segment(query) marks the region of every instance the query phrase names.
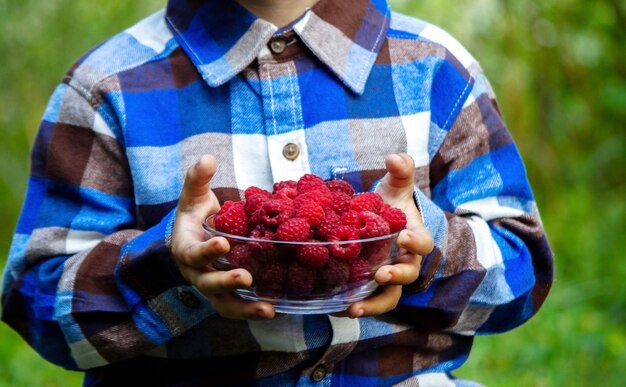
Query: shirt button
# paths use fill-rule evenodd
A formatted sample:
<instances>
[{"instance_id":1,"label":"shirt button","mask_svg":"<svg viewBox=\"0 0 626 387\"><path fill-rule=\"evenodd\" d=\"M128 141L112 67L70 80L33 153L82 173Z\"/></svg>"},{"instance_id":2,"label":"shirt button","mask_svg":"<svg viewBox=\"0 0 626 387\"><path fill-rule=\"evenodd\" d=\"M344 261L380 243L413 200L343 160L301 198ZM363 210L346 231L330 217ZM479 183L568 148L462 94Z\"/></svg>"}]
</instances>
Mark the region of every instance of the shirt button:
<instances>
[{"instance_id":1,"label":"shirt button","mask_svg":"<svg viewBox=\"0 0 626 387\"><path fill-rule=\"evenodd\" d=\"M277 39L270 42L270 50L276 54L279 54L283 52L286 48L286 44L285 40L281 39Z\"/></svg>"},{"instance_id":2,"label":"shirt button","mask_svg":"<svg viewBox=\"0 0 626 387\"><path fill-rule=\"evenodd\" d=\"M192 309L194 309L200 306L201 305L201 301L191 292L186 290L179 290L178 295L179 299L181 300L184 305Z\"/></svg>"},{"instance_id":3,"label":"shirt button","mask_svg":"<svg viewBox=\"0 0 626 387\"><path fill-rule=\"evenodd\" d=\"M315 382L319 382L324 379L324 378L326 375L326 370L323 365L322 367L321 365L317 367L316 367L311 375L311 377Z\"/></svg>"},{"instance_id":4,"label":"shirt button","mask_svg":"<svg viewBox=\"0 0 626 387\"><path fill-rule=\"evenodd\" d=\"M292 161L296 159L299 155L300 151L298 145L297 145L293 143L288 143L283 147L283 151L282 152L284 157L289 160Z\"/></svg>"}]
</instances>

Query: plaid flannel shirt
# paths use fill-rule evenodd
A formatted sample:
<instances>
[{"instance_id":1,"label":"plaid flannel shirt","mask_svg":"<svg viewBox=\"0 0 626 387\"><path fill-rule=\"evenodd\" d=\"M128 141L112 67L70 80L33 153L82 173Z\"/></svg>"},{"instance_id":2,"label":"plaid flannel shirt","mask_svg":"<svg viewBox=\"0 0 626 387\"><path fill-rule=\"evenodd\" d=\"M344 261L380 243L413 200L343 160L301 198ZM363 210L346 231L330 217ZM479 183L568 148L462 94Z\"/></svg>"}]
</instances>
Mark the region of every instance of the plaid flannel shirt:
<instances>
[{"instance_id":1,"label":"plaid flannel shirt","mask_svg":"<svg viewBox=\"0 0 626 387\"><path fill-rule=\"evenodd\" d=\"M520 156L501 118L493 94L477 62L457 41L436 26L391 11L384 0L321 0L288 28L281 29L252 15L232 0L171 0L165 8L90 51L75 64L50 98L32 152L32 169L23 210L17 226L4 275L1 316L45 358L66 368L87 370L86 383L248 385L374 385L447 383L446 374L466 361L475 334L508 331L530 318L544 301L552 281L552 258ZM239 199L249 185L270 188L275 181L295 179L305 173L348 180L360 190L369 190L385 173L384 156L396 152L408 152L416 162L415 196L427 226L435 238L435 251L424 258L420 278L405 288L397 309L380 317L345 319L322 315L284 315L270 321L238 321L221 318L205 298L186 282L173 264L167 243L185 172L203 154L215 154L219 167L211 185L220 200ZM283 154L285 144L296 144L300 154L294 159Z\"/></svg>"}]
</instances>

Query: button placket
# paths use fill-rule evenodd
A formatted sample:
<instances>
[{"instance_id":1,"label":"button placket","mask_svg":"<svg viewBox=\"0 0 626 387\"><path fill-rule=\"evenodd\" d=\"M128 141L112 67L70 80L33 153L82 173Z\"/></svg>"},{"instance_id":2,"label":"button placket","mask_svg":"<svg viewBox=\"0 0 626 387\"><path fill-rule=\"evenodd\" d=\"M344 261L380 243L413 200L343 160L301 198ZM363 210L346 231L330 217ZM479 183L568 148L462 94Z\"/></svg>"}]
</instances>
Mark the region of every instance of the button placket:
<instances>
[{"instance_id":1,"label":"button placket","mask_svg":"<svg viewBox=\"0 0 626 387\"><path fill-rule=\"evenodd\" d=\"M297 70L293 61L277 62L271 55L269 48L266 52L270 57L262 57L259 61L259 73L263 104L264 124L266 132L270 166L275 181L288 180L296 180L304 174L310 171L301 105L302 104L297 76Z\"/></svg>"}]
</instances>

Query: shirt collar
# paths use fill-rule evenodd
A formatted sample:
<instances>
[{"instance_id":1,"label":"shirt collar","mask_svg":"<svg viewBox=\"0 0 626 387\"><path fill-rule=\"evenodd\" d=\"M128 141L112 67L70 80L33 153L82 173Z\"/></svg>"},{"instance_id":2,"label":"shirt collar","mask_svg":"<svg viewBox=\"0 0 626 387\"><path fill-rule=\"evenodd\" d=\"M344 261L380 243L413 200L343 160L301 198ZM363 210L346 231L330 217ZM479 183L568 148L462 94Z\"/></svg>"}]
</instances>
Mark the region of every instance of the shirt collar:
<instances>
[{"instance_id":1,"label":"shirt collar","mask_svg":"<svg viewBox=\"0 0 626 387\"><path fill-rule=\"evenodd\" d=\"M277 27L253 15L233 0L169 0L166 13L166 20L173 31L177 41L193 62L209 85L215 87L225 83L245 68L255 59L277 31ZM361 94L389 27L389 10L386 0L320 0L293 25L293 30L317 58L323 63L353 91Z\"/></svg>"}]
</instances>

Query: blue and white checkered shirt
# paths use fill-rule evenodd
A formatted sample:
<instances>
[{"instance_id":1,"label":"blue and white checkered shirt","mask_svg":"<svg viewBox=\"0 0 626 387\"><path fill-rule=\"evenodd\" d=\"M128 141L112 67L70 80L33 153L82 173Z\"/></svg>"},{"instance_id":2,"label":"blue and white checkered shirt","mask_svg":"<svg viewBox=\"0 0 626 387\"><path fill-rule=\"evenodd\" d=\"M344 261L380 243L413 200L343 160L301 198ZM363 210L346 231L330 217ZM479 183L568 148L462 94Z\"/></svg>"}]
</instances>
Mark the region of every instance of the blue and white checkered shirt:
<instances>
[{"instance_id":1,"label":"blue and white checkered shirt","mask_svg":"<svg viewBox=\"0 0 626 387\"><path fill-rule=\"evenodd\" d=\"M476 334L507 331L529 319L543 303L552 282L552 258L520 156L501 118L490 87L475 59L454 38L435 26L391 11L384 0L321 0L292 25L281 30L251 14L232 0L170 0L168 6L89 52L75 64L49 100L33 149L29 187L4 274L2 317L45 358L66 368L87 370L86 384L159 385L332 385L359 386L450 382L446 374L465 362ZM182 278L171 258L167 242L185 171L204 154L214 154L219 166L211 185L220 200L239 199L244 189L252 185L268 188L276 181L295 179L306 173L348 180L359 190L369 190L385 173L384 156L400 152L407 152L416 161L416 196L427 227L434 236L436 249L425 258L419 280L405 288L397 309L383 316L354 319L317 315L285 315L269 321L226 320L215 313L209 302Z\"/></svg>"}]
</instances>

